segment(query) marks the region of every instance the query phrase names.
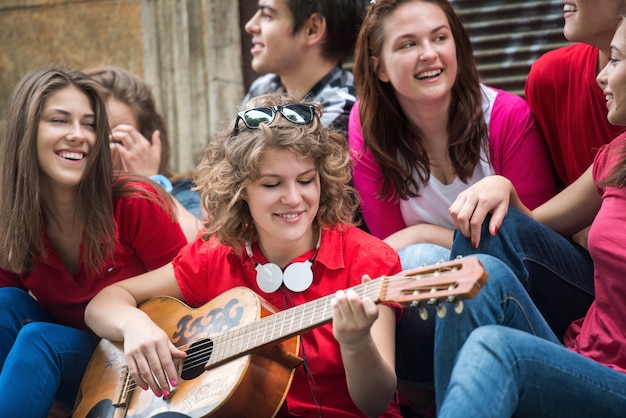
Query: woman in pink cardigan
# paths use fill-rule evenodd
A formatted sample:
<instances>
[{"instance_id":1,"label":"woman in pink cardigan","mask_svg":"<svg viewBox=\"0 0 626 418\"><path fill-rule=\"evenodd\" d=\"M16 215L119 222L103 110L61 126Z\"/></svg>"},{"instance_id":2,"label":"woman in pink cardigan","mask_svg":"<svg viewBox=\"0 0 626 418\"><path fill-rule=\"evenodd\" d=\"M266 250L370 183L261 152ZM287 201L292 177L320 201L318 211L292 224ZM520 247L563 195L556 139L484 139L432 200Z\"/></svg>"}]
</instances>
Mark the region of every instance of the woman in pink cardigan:
<instances>
[{"instance_id":1,"label":"woman in pink cardigan","mask_svg":"<svg viewBox=\"0 0 626 418\"><path fill-rule=\"evenodd\" d=\"M534 208L553 196L556 190L556 182L544 141L526 102L518 96L480 84L470 39L454 9L446 0L375 0L371 5L357 40L354 67L355 84L360 101L352 108L349 124L349 140L354 162L353 182L360 195L362 215L371 233L384 240L399 252L404 269L449 258L454 229L448 210L458 194L482 178L496 174L503 175L512 181L526 206ZM396 345L396 367L400 392L412 412L428 415L423 406L432 400L432 367L434 315L427 321L420 320L415 309L407 309L398 325Z\"/></svg>"},{"instance_id":2,"label":"woman in pink cardigan","mask_svg":"<svg viewBox=\"0 0 626 418\"><path fill-rule=\"evenodd\" d=\"M511 179L526 206L534 208L554 195L556 182L544 141L526 102L516 95L480 84L469 37L449 2L393 2L377 1L372 8L358 40L354 68L356 86L360 100L352 110L349 125L349 140L354 159L354 183L361 197L364 220L372 234L386 241L398 250L416 243L431 243L450 248L454 229L447 209L459 193L485 176L499 174ZM410 15L411 10L421 14Z\"/></svg>"}]
</instances>

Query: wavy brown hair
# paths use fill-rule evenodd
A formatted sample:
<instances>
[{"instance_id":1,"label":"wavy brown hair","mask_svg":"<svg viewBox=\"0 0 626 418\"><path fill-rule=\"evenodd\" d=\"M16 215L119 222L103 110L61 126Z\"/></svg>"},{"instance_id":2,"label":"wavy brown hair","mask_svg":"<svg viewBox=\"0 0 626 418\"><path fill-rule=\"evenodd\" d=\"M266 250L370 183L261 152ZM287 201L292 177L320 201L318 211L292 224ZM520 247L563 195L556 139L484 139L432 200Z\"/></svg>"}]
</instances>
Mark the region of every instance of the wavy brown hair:
<instances>
[{"instance_id":1,"label":"wavy brown hair","mask_svg":"<svg viewBox=\"0 0 626 418\"><path fill-rule=\"evenodd\" d=\"M313 122L305 125L294 124L278 114L270 125L261 124L259 129L249 129L240 121L237 134L233 136L234 124L216 134L207 147L203 160L194 172L194 180L201 193L201 202L207 214L205 240L214 235L222 243L240 251L243 243L256 241L258 237L247 203L242 199L245 188L258 180L260 159L266 149L288 149L299 156L312 159L320 176L321 195L316 221L319 226L326 228L352 224L353 215L358 203L354 197L357 192L349 185L351 177L351 162L346 139L341 133L324 128L319 119L321 110L317 107ZM255 97L246 104L246 108L279 106L291 103L307 103L283 94L270 94Z\"/></svg>"},{"instance_id":2,"label":"wavy brown hair","mask_svg":"<svg viewBox=\"0 0 626 418\"><path fill-rule=\"evenodd\" d=\"M365 147L369 149L382 171L384 178L378 198L389 198L394 188L398 198L403 199L418 196L420 187L428 181L430 176L429 159L419 128L410 123L401 108L392 85L379 80L371 57L380 57L384 40L384 22L402 4L415 1L435 4L442 9L446 16L455 41L458 70L456 81L451 91L452 97L448 118L449 155L456 173L462 181L468 180L481 157L481 149L488 149L488 130L482 109L483 99L478 71L474 60L472 44L460 18L447 0L377 0L369 9L359 34L355 52L354 68L355 86L360 102L359 109ZM401 165L395 157L400 154L405 163ZM412 176L412 171L418 174L419 182Z\"/></svg>"},{"instance_id":3,"label":"wavy brown hair","mask_svg":"<svg viewBox=\"0 0 626 418\"><path fill-rule=\"evenodd\" d=\"M0 182L0 267L19 274L32 270L36 259L45 259L44 228L46 221L46 209L41 194L40 172L37 155L38 126L43 108L48 98L59 91L73 86L87 96L95 116L95 142L89 153L86 169L78 186L76 216L85 220L83 236L84 250L84 269L88 272L95 272L102 266L106 258L112 256L115 246L114 199L123 196L134 195L156 200L164 209L169 209L168 197L159 191L149 192L132 184L140 179L129 176L114 180L109 142L109 129L104 101L100 94L99 86L82 72L60 66L51 66L33 70L23 77L14 88L10 101L5 133L0 148L1 161Z\"/></svg>"}]
</instances>

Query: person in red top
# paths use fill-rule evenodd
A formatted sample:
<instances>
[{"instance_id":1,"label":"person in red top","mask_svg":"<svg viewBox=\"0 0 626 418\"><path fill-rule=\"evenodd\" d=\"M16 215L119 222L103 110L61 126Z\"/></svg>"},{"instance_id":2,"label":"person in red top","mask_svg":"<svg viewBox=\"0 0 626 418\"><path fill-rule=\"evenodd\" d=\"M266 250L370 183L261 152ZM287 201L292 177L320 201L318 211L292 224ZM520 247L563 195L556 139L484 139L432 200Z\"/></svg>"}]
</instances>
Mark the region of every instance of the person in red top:
<instances>
[{"instance_id":1,"label":"person in red top","mask_svg":"<svg viewBox=\"0 0 626 418\"><path fill-rule=\"evenodd\" d=\"M179 378L174 360L189 355L178 349L168 337L137 305L154 296L167 295L176 297L195 307L207 304L226 291L242 286L252 291L280 310L296 307L315 314L327 311L332 322L301 333L299 356L304 360L296 369L284 402L277 402L277 416L323 417L401 416L395 399L396 379L394 364L395 325L398 314L396 304L375 304L370 297L360 295L353 289L367 276L374 278L399 272L401 268L398 255L389 245L351 225L355 208L354 189L350 186L351 166L347 142L344 136L321 126L319 107L282 95L261 95L250 100L227 130L219 132L209 144L204 158L194 175L208 219L205 233L184 248L172 263L160 269L107 287L90 302L85 313L86 323L101 337L114 341L123 341L127 365L137 385L170 399L160 401L149 393L134 393L133 399L150 396L153 407L167 409L183 394L175 392ZM236 316L242 307L233 299L206 324L215 328ZM305 303L326 298L325 310ZM249 399L242 403L253 410L259 406ZM183 331L183 318L175 328ZM224 415L233 414L232 410L221 410ZM205 389L211 392L219 390L212 386ZM301 318L297 321L308 325L309 321ZM202 413L215 412L210 407Z\"/></svg>"},{"instance_id":2,"label":"person in red top","mask_svg":"<svg viewBox=\"0 0 626 418\"><path fill-rule=\"evenodd\" d=\"M531 212L523 206L509 181L501 177L492 177L459 198L451 210L460 231L477 242L497 229L510 204L531 216L540 217L557 230L576 230L584 222L593 219L589 235L589 250L594 266L595 299L585 315L571 323L561 343L510 270L492 265L488 268L489 279L476 298L467 303L462 315L452 315L438 321L435 341L436 387L440 418L464 416L489 417L623 417L626 407L626 282L623 277L626 266L626 236L623 232L626 218L626 132L599 150L591 167L579 179L542 207ZM613 38L609 63L598 75L598 82L607 100L608 118L615 125L626 126L626 23L622 22ZM555 303L570 303L559 294L553 294ZM484 220L490 232L474 226ZM487 212L493 214L487 222Z\"/></svg>"},{"instance_id":3,"label":"person in red top","mask_svg":"<svg viewBox=\"0 0 626 418\"><path fill-rule=\"evenodd\" d=\"M564 7L565 15L564 36L575 44L556 49L545 54L532 65L526 81L525 90L525 97L544 136L558 177L563 187L568 186L581 176L591 164L596 153L600 147L614 139L623 128L612 124L608 121L604 95L597 85L596 78L598 73L607 63L610 55L609 44L620 20L621 13L626 4L624 0L566 0Z\"/></svg>"},{"instance_id":4,"label":"person in red top","mask_svg":"<svg viewBox=\"0 0 626 418\"><path fill-rule=\"evenodd\" d=\"M81 72L59 67L47 67L31 71L18 83L11 98L6 128L1 150L0 198L0 314L3 319L0 324L0 408L2 416L21 417L32 416L45 417L56 399L67 411L72 411L83 372L99 340L84 324L84 309L90 299L106 285L159 267L172 260L186 242L166 195L157 188L132 177L114 178L109 147L109 132L105 105L96 84Z\"/></svg>"}]
</instances>

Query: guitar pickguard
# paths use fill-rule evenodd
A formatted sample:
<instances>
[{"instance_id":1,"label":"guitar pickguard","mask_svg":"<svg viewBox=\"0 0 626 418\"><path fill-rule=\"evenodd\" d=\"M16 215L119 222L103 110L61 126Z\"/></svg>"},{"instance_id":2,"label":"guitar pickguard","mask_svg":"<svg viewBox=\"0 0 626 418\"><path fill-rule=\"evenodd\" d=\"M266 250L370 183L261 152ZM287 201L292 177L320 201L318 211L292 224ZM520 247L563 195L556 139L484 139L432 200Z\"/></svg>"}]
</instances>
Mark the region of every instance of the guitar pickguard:
<instances>
[{"instance_id":1,"label":"guitar pickguard","mask_svg":"<svg viewBox=\"0 0 626 418\"><path fill-rule=\"evenodd\" d=\"M178 346L182 345L184 341L188 341L199 338L197 337L220 333L240 325L245 308L237 298L233 298L226 303L223 307L217 307L203 314L186 315L182 317L176 326L176 331L172 334L171 339L174 345Z\"/></svg>"}]
</instances>

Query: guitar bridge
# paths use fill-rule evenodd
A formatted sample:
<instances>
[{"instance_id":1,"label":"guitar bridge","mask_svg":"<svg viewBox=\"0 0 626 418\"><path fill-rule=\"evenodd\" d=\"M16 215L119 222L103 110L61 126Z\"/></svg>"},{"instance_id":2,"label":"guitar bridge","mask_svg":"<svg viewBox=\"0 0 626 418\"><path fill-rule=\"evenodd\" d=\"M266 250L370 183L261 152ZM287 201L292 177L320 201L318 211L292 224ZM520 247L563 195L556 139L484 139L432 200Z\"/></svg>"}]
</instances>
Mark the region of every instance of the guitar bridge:
<instances>
[{"instance_id":1,"label":"guitar bridge","mask_svg":"<svg viewBox=\"0 0 626 418\"><path fill-rule=\"evenodd\" d=\"M115 392L113 399L113 407L119 408L122 407L127 407L134 389L136 388L136 384L132 378L129 371L127 366L123 366L121 372L119 381L116 387Z\"/></svg>"}]
</instances>

